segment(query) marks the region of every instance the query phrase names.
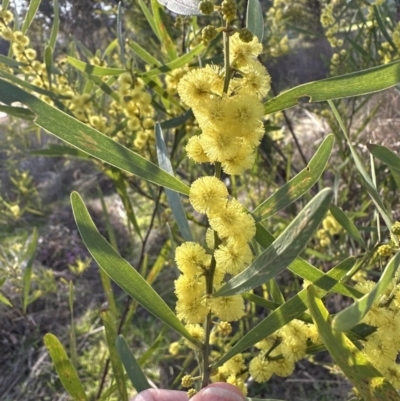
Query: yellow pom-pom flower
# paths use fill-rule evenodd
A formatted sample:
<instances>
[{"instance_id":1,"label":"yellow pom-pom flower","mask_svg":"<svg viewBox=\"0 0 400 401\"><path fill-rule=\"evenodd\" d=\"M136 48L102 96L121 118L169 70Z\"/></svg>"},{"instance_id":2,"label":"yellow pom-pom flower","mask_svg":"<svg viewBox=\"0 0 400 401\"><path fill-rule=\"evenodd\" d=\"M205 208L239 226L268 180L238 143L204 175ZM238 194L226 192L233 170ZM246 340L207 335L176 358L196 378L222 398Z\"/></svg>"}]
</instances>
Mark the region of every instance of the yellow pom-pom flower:
<instances>
[{"instance_id":1,"label":"yellow pom-pom flower","mask_svg":"<svg viewBox=\"0 0 400 401\"><path fill-rule=\"evenodd\" d=\"M184 299L178 299L176 306L177 317L181 320L191 324L202 323L209 312L209 308L207 304L207 300L202 298L198 298L189 301Z\"/></svg>"},{"instance_id":2,"label":"yellow pom-pom flower","mask_svg":"<svg viewBox=\"0 0 400 401\"><path fill-rule=\"evenodd\" d=\"M180 271L190 276L201 274L204 270L211 262L211 256L206 254L205 249L198 244L193 242L184 242L181 246L177 247L175 255L175 260Z\"/></svg>"},{"instance_id":3,"label":"yellow pom-pom flower","mask_svg":"<svg viewBox=\"0 0 400 401\"><path fill-rule=\"evenodd\" d=\"M235 33L230 39L230 59L234 65L239 66L243 66L250 63L260 55L262 51L262 46L259 42L256 36L254 36L252 41L247 43L243 42L239 37L239 33Z\"/></svg>"},{"instance_id":4,"label":"yellow pom-pom flower","mask_svg":"<svg viewBox=\"0 0 400 401\"><path fill-rule=\"evenodd\" d=\"M189 324L185 326L186 329L192 337L200 342L204 342L205 336L205 332L203 328L198 324ZM186 345L190 348L192 349L196 349L197 347L187 340L185 340ZM190 384L189 386L186 387L190 387Z\"/></svg>"},{"instance_id":5,"label":"yellow pom-pom flower","mask_svg":"<svg viewBox=\"0 0 400 401\"><path fill-rule=\"evenodd\" d=\"M246 267L250 264L253 255L251 250L247 243L240 244L234 243L228 243L225 245L220 245L218 249L215 251L214 255L216 262L217 269L230 274L235 275L239 273Z\"/></svg>"},{"instance_id":6,"label":"yellow pom-pom flower","mask_svg":"<svg viewBox=\"0 0 400 401\"><path fill-rule=\"evenodd\" d=\"M253 238L255 234L255 223L253 218L243 210L243 206L236 200L232 198L225 206L216 213L209 216L209 222L212 229L216 231L221 239L232 237L247 242Z\"/></svg>"},{"instance_id":7,"label":"yellow pom-pom flower","mask_svg":"<svg viewBox=\"0 0 400 401\"><path fill-rule=\"evenodd\" d=\"M261 355L258 355L250 361L249 368L249 372L256 382L260 383L268 381L271 377L273 373L270 363Z\"/></svg>"},{"instance_id":8,"label":"yellow pom-pom flower","mask_svg":"<svg viewBox=\"0 0 400 401\"><path fill-rule=\"evenodd\" d=\"M195 107L204 102L209 100L212 93L213 81L219 78L217 74L211 67L207 66L204 68L191 70L181 79L178 85L178 92L182 101L190 107Z\"/></svg>"},{"instance_id":9,"label":"yellow pom-pom flower","mask_svg":"<svg viewBox=\"0 0 400 401\"><path fill-rule=\"evenodd\" d=\"M235 295L233 296L212 298L210 304L211 310L216 316L222 320L229 321L237 321L245 314L244 309L244 303L243 298L239 295Z\"/></svg>"},{"instance_id":10,"label":"yellow pom-pom flower","mask_svg":"<svg viewBox=\"0 0 400 401\"><path fill-rule=\"evenodd\" d=\"M202 177L193 182L190 188L189 197L190 202L195 210L200 213L205 213L225 206L227 201L228 191L224 183L216 177L211 176L209 177Z\"/></svg>"},{"instance_id":11,"label":"yellow pom-pom flower","mask_svg":"<svg viewBox=\"0 0 400 401\"><path fill-rule=\"evenodd\" d=\"M201 298L205 293L206 288L205 283L205 278L196 276L189 276L184 274L179 277L175 282L175 293L178 299L183 299L187 301L191 301L192 300Z\"/></svg>"},{"instance_id":12,"label":"yellow pom-pom flower","mask_svg":"<svg viewBox=\"0 0 400 401\"><path fill-rule=\"evenodd\" d=\"M185 148L187 153L187 156L195 162L198 163L205 163L210 162L210 160L206 154L201 144L200 137L201 136L197 135L190 138Z\"/></svg>"}]
</instances>

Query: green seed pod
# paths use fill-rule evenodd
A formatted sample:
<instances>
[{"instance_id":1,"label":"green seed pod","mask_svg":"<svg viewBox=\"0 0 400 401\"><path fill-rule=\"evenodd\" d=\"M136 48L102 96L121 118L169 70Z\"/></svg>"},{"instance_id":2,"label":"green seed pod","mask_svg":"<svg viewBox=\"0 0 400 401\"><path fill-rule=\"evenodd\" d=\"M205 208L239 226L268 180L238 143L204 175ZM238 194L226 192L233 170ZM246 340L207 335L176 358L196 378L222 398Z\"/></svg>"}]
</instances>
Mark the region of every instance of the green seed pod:
<instances>
[{"instance_id":1,"label":"green seed pod","mask_svg":"<svg viewBox=\"0 0 400 401\"><path fill-rule=\"evenodd\" d=\"M391 228L391 232L396 235L400 235L400 222L398 221L396 221Z\"/></svg>"},{"instance_id":2,"label":"green seed pod","mask_svg":"<svg viewBox=\"0 0 400 401\"><path fill-rule=\"evenodd\" d=\"M224 0L221 5L220 9L224 20L228 22L232 21L232 20L236 19L237 9L237 5L235 0Z\"/></svg>"},{"instance_id":3,"label":"green seed pod","mask_svg":"<svg viewBox=\"0 0 400 401\"><path fill-rule=\"evenodd\" d=\"M202 0L199 4L199 9L202 13L206 15L210 15L214 10L214 3L210 0Z\"/></svg>"},{"instance_id":4,"label":"green seed pod","mask_svg":"<svg viewBox=\"0 0 400 401\"><path fill-rule=\"evenodd\" d=\"M254 36L252 32L249 29L245 28L241 28L239 32L239 36L240 40L246 43L248 43L252 41Z\"/></svg>"},{"instance_id":5,"label":"green seed pod","mask_svg":"<svg viewBox=\"0 0 400 401\"><path fill-rule=\"evenodd\" d=\"M205 44L206 44L216 36L217 32L216 28L212 25L207 25L202 31L202 39Z\"/></svg>"},{"instance_id":6,"label":"green seed pod","mask_svg":"<svg viewBox=\"0 0 400 401\"><path fill-rule=\"evenodd\" d=\"M379 255L384 257L388 257L392 255L394 251L393 249L390 245L386 244L381 246L378 248L378 253Z\"/></svg>"}]
</instances>

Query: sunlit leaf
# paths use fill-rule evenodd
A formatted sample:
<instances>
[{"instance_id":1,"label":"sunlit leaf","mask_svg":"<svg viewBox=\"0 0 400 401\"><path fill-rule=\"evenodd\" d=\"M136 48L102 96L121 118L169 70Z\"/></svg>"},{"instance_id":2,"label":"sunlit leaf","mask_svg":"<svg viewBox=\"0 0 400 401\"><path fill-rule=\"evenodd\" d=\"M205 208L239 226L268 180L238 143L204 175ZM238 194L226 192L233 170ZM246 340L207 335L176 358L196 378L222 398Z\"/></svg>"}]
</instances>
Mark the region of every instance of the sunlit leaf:
<instances>
[{"instance_id":1,"label":"sunlit leaf","mask_svg":"<svg viewBox=\"0 0 400 401\"><path fill-rule=\"evenodd\" d=\"M154 164L134 152L114 141L105 135L50 105L10 83L0 79L0 101L9 104L16 102L20 102L26 105L36 116L35 123L39 126L71 145L107 163L123 170L131 173L151 182L184 194L188 194L188 186L171 175L167 173Z\"/></svg>"},{"instance_id":2,"label":"sunlit leaf","mask_svg":"<svg viewBox=\"0 0 400 401\"><path fill-rule=\"evenodd\" d=\"M361 245L365 250L367 247L359 231L354 224L344 212L340 208L335 205L331 204L330 207L330 211L339 224L345 229L346 233Z\"/></svg>"},{"instance_id":3,"label":"sunlit leaf","mask_svg":"<svg viewBox=\"0 0 400 401\"><path fill-rule=\"evenodd\" d=\"M334 139L333 134L329 134L325 139L305 169L300 172L255 209L252 214L256 221L261 221L271 216L289 205L307 192L319 179L325 168L333 147Z\"/></svg>"},{"instance_id":4,"label":"sunlit leaf","mask_svg":"<svg viewBox=\"0 0 400 401\"><path fill-rule=\"evenodd\" d=\"M29 301L29 294L34 260L35 260L38 242L38 232L35 226L32 235L30 241L23 259L24 267L20 270L24 270L23 278L22 282L23 286L23 312L25 315Z\"/></svg>"},{"instance_id":5,"label":"sunlit leaf","mask_svg":"<svg viewBox=\"0 0 400 401\"><path fill-rule=\"evenodd\" d=\"M117 68L103 67L95 65L90 64L77 59L70 56L67 56L68 63L78 70L92 75L105 76L120 75L128 70L125 69Z\"/></svg>"},{"instance_id":6,"label":"sunlit leaf","mask_svg":"<svg viewBox=\"0 0 400 401\"><path fill-rule=\"evenodd\" d=\"M24 34L26 33L34 18L41 2L41 0L30 0L29 5L21 30Z\"/></svg>"},{"instance_id":7,"label":"sunlit leaf","mask_svg":"<svg viewBox=\"0 0 400 401\"><path fill-rule=\"evenodd\" d=\"M122 258L97 230L81 198L78 193L74 192L71 195L71 202L75 219L80 233L85 244L92 256L98 264L106 273L114 281L133 298L137 300L141 305L180 334L194 343L194 345L199 343L192 338L183 325L173 312L164 301L147 282L126 260Z\"/></svg>"},{"instance_id":8,"label":"sunlit leaf","mask_svg":"<svg viewBox=\"0 0 400 401\"><path fill-rule=\"evenodd\" d=\"M150 0L153 15L156 29L158 30L158 32L162 47L164 48L168 56L168 60L174 60L178 57L177 55L176 46L169 33L163 19L161 18L160 7L161 9L159 2L156 0Z\"/></svg>"},{"instance_id":9,"label":"sunlit leaf","mask_svg":"<svg viewBox=\"0 0 400 401\"><path fill-rule=\"evenodd\" d=\"M394 86L400 82L400 61L396 61L384 65L348 74L312 82L300 85L280 94L274 98L266 102L265 107L265 113L268 114L294 106L300 103L317 102L328 100L362 95L383 90Z\"/></svg>"},{"instance_id":10,"label":"sunlit leaf","mask_svg":"<svg viewBox=\"0 0 400 401\"><path fill-rule=\"evenodd\" d=\"M373 156L380 160L384 163L390 168L400 173L400 157L398 156L393 152L389 149L383 146L375 144L368 143L367 146L368 150L370 151Z\"/></svg>"},{"instance_id":11,"label":"sunlit leaf","mask_svg":"<svg viewBox=\"0 0 400 401\"><path fill-rule=\"evenodd\" d=\"M69 394L74 401L88 401L88 397L85 393L84 389L75 369L70 361L64 348L56 336L52 334L46 334L44 337L44 344L48 350L57 372L64 388Z\"/></svg>"},{"instance_id":12,"label":"sunlit leaf","mask_svg":"<svg viewBox=\"0 0 400 401\"><path fill-rule=\"evenodd\" d=\"M50 36L49 42L49 46L53 49L55 49L59 28L59 5L58 0L53 0L53 12L54 14L52 26Z\"/></svg>"}]
</instances>

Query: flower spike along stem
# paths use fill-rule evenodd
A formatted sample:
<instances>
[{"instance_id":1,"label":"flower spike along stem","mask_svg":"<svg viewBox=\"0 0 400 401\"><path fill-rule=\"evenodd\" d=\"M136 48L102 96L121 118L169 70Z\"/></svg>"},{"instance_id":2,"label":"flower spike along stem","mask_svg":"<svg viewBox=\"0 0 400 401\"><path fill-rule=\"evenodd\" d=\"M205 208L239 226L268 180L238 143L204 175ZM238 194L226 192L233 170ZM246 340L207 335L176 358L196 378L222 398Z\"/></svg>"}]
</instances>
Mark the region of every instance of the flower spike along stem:
<instances>
[{"instance_id":1,"label":"flower spike along stem","mask_svg":"<svg viewBox=\"0 0 400 401\"><path fill-rule=\"evenodd\" d=\"M203 349L203 373L202 388L206 387L209 383L210 379L210 363L209 359L210 347L210 338L212 326L211 311L207 315L205 323L205 339ZM228 91L231 74L229 51L230 24L226 21L226 26L223 32L224 50L224 60L225 74L223 92L225 95ZM207 296L211 296L213 291L213 278L216 266L216 261L213 255L208 273L206 277L206 286ZM220 162L215 162L215 176L220 180L222 171ZM220 242L216 231L214 231L214 248L217 248Z\"/></svg>"},{"instance_id":2,"label":"flower spike along stem","mask_svg":"<svg viewBox=\"0 0 400 401\"><path fill-rule=\"evenodd\" d=\"M197 351L202 379L200 385L205 388L211 381L221 380L221 371L210 371L217 355L212 354L211 345L220 339L219 350L223 353L228 344L218 330L219 325L228 325L244 316L244 301L240 295L213 297L214 292L223 285L227 277L236 276L251 263L253 256L249 243L255 235L255 221L246 211L239 201L230 196L227 187L221 179L222 171L229 175L241 175L254 164L256 150L264 133L263 118L264 110L261 100L269 90L270 78L265 68L257 59L263 48L255 37L241 35L231 22L236 16L236 0L223 0L223 17L225 23L223 28L224 68L212 65L190 70L178 83L178 92L182 101L191 108L200 128L200 134L190 137L186 149L188 157L196 163L209 163L214 165L214 175L200 177L190 185L189 200L195 211L206 215L210 224L206 236L206 247L194 242L186 242L176 248L175 259L181 274L175 282L175 291L177 298L176 310L178 318L184 322L189 333L204 344ZM244 379L245 369L243 357L239 354L238 359L225 366L225 373L230 372L222 380L237 386L245 393Z\"/></svg>"}]
</instances>

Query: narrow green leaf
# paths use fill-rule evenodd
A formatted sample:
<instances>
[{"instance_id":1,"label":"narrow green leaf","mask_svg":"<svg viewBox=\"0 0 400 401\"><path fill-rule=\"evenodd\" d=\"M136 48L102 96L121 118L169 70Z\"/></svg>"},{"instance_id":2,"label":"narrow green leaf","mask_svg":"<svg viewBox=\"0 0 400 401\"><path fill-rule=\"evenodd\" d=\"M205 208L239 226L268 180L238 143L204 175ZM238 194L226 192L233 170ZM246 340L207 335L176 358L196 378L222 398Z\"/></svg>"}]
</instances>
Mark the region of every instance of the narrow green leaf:
<instances>
[{"instance_id":1,"label":"narrow green leaf","mask_svg":"<svg viewBox=\"0 0 400 401\"><path fill-rule=\"evenodd\" d=\"M330 211L339 224L343 227L350 237L354 239L357 242L365 249L368 248L364 241L360 233L354 224L344 212L340 208L333 204L330 204Z\"/></svg>"},{"instance_id":2,"label":"narrow green leaf","mask_svg":"<svg viewBox=\"0 0 400 401\"><path fill-rule=\"evenodd\" d=\"M181 201L180 196L177 192L165 189L168 201L180 231L185 241L194 241L190 230L188 221L186 217L186 214ZM169 158L168 152L163 136L162 130L158 122L155 127L156 144L158 161L160 167L168 173L174 176L172 165Z\"/></svg>"},{"instance_id":3,"label":"narrow green leaf","mask_svg":"<svg viewBox=\"0 0 400 401\"><path fill-rule=\"evenodd\" d=\"M258 39L261 44L263 39L264 33L264 24L263 15L261 7L259 0L248 0L247 6L246 19L246 26Z\"/></svg>"},{"instance_id":4,"label":"narrow green leaf","mask_svg":"<svg viewBox=\"0 0 400 401\"><path fill-rule=\"evenodd\" d=\"M54 0L53 5L53 10L54 16L49 41L49 46L53 49L55 49L56 44L59 30L59 5L58 0Z\"/></svg>"},{"instance_id":5,"label":"narrow green leaf","mask_svg":"<svg viewBox=\"0 0 400 401\"><path fill-rule=\"evenodd\" d=\"M154 18L150 10L147 6L143 0L138 0L139 5L143 13L153 32L160 41L161 41L161 38Z\"/></svg>"},{"instance_id":6,"label":"narrow green leaf","mask_svg":"<svg viewBox=\"0 0 400 401\"><path fill-rule=\"evenodd\" d=\"M324 140L311 160L306 168L304 169L266 200L259 205L252 213L252 214L256 221L261 221L271 216L289 205L303 195L318 181L324 170L331 153L334 142L334 138L333 134L329 134Z\"/></svg>"},{"instance_id":7,"label":"narrow green leaf","mask_svg":"<svg viewBox=\"0 0 400 401\"><path fill-rule=\"evenodd\" d=\"M285 92L266 102L265 107L265 113L268 114L294 106L300 103L317 102L328 100L362 95L383 90L394 86L400 82L400 61L396 61L384 65L344 75L312 82L300 85Z\"/></svg>"},{"instance_id":8,"label":"narrow green leaf","mask_svg":"<svg viewBox=\"0 0 400 401\"><path fill-rule=\"evenodd\" d=\"M131 296L139 302L144 307L157 317L190 341L197 345L200 345L197 340L193 339L173 312L163 300L146 281L126 260L119 256L112 246L101 236L94 224L81 198L78 193L74 192L71 195L71 201L75 219L80 233L86 246L93 257L106 274Z\"/></svg>"},{"instance_id":9,"label":"narrow green leaf","mask_svg":"<svg viewBox=\"0 0 400 401\"><path fill-rule=\"evenodd\" d=\"M88 74L87 76L89 80L96 84L102 91L108 95L113 99L118 102L120 101L118 94L105 82L100 78L97 76L92 75Z\"/></svg>"},{"instance_id":10,"label":"narrow green leaf","mask_svg":"<svg viewBox=\"0 0 400 401\"><path fill-rule=\"evenodd\" d=\"M264 319L243 336L222 358L212 365L211 370L215 369L231 358L272 334L277 330L292 320L299 317L308 309L307 302L307 290L303 289L296 295L272 312ZM314 285L328 289L325 291L321 291L321 296L325 295L335 284L345 276L347 272L351 269L355 262L355 258L349 258L344 261L332 269L323 277L314 282Z\"/></svg>"},{"instance_id":11,"label":"narrow green leaf","mask_svg":"<svg viewBox=\"0 0 400 401\"><path fill-rule=\"evenodd\" d=\"M51 89L52 83L52 78L53 58L53 50L51 46L46 46L45 51L44 58L46 69L47 77L49 81L50 87Z\"/></svg>"},{"instance_id":12,"label":"narrow green leaf","mask_svg":"<svg viewBox=\"0 0 400 401\"><path fill-rule=\"evenodd\" d=\"M61 99L65 99L70 98L62 95L56 95L52 92L34 85L33 85L25 80L21 79L14 75L10 74L3 70L0 70L0 75L8 81L16 84L30 91L38 93L47 96L55 102L60 109L62 109L63 105L57 98ZM0 93L0 100L5 103L12 104L7 101L8 97L6 93Z\"/></svg>"},{"instance_id":13,"label":"narrow green leaf","mask_svg":"<svg viewBox=\"0 0 400 401\"><path fill-rule=\"evenodd\" d=\"M283 304L275 303L277 302L270 301L262 297L255 295L251 293L242 293L241 295L244 299L254 303L257 305L261 306L266 309L271 310L275 310L281 306Z\"/></svg>"},{"instance_id":14,"label":"narrow green leaf","mask_svg":"<svg viewBox=\"0 0 400 401\"><path fill-rule=\"evenodd\" d=\"M368 143L367 146L368 149L373 156L380 160L387 165L388 165L389 168L394 170L400 173L400 157L396 155L396 154L387 148L383 146L375 144Z\"/></svg>"},{"instance_id":15,"label":"narrow green leaf","mask_svg":"<svg viewBox=\"0 0 400 401\"><path fill-rule=\"evenodd\" d=\"M379 27L383 35L392 48L394 50L398 52L399 49L396 46L392 39L392 38L387 31L384 22L377 6L373 4L374 15L378 24Z\"/></svg>"},{"instance_id":16,"label":"narrow green leaf","mask_svg":"<svg viewBox=\"0 0 400 401\"><path fill-rule=\"evenodd\" d=\"M14 307L13 305L5 295L4 296L2 292L0 292L0 302L12 308ZM5 277L4 280L5 282ZM4 282L3 283L4 285Z\"/></svg>"},{"instance_id":17,"label":"narrow green leaf","mask_svg":"<svg viewBox=\"0 0 400 401\"><path fill-rule=\"evenodd\" d=\"M21 67L29 65L27 63L18 62L6 56L0 54L0 64L4 64L11 67L16 67L21 66Z\"/></svg>"},{"instance_id":18,"label":"narrow green leaf","mask_svg":"<svg viewBox=\"0 0 400 401\"><path fill-rule=\"evenodd\" d=\"M329 207L332 197L332 191L327 188L323 190L310 201L277 239L261 254L256 258L250 266L230 280L215 293L215 296L229 296L248 291L266 282L287 268L305 247L324 217Z\"/></svg>"},{"instance_id":19,"label":"narrow green leaf","mask_svg":"<svg viewBox=\"0 0 400 401\"><path fill-rule=\"evenodd\" d=\"M32 155L50 157L61 157L66 156L79 158L86 159L86 160L90 158L88 154L77 149L67 146L52 144L50 144L48 148L35 150L31 150L29 153Z\"/></svg>"},{"instance_id":20,"label":"narrow green leaf","mask_svg":"<svg viewBox=\"0 0 400 401\"><path fill-rule=\"evenodd\" d=\"M161 128L165 129L169 129L181 126L182 125L189 119L194 116L193 115L192 110L190 109L186 111L186 112L179 116L173 118L169 120L164 121L160 123Z\"/></svg>"},{"instance_id":21,"label":"narrow green leaf","mask_svg":"<svg viewBox=\"0 0 400 401\"><path fill-rule=\"evenodd\" d=\"M73 280L69 281L69 296L70 322L70 327L69 329L70 333L69 337L70 341L70 357L72 365L76 368L77 367L77 363L78 357L77 352L76 335L74 317L74 291Z\"/></svg>"},{"instance_id":22,"label":"narrow green leaf","mask_svg":"<svg viewBox=\"0 0 400 401\"><path fill-rule=\"evenodd\" d=\"M130 380L133 386L138 393L147 389L151 387L148 382L146 377L143 372L133 353L131 351L125 339L122 335L118 335L116 341L116 345L119 356L124 366Z\"/></svg>"},{"instance_id":23,"label":"narrow green leaf","mask_svg":"<svg viewBox=\"0 0 400 401\"><path fill-rule=\"evenodd\" d=\"M162 64L146 50L133 40L129 40L129 45L136 54L144 61L149 65L151 66L155 66L160 67Z\"/></svg>"},{"instance_id":24,"label":"narrow green leaf","mask_svg":"<svg viewBox=\"0 0 400 401\"><path fill-rule=\"evenodd\" d=\"M30 0L29 7L22 26L21 31L25 34L27 31L34 18L37 11L41 2L41 0Z\"/></svg>"},{"instance_id":25,"label":"narrow green leaf","mask_svg":"<svg viewBox=\"0 0 400 401\"><path fill-rule=\"evenodd\" d=\"M49 333L44 336L44 344L48 350L57 372L65 390L67 391L74 401L88 401L87 395L86 395L81 382L74 367L68 357L64 348L56 336Z\"/></svg>"},{"instance_id":26,"label":"narrow green leaf","mask_svg":"<svg viewBox=\"0 0 400 401\"><path fill-rule=\"evenodd\" d=\"M122 30L123 16L122 3L120 0L118 3L117 24L117 36L120 50L120 54L121 60L122 65L126 65L125 54L125 46L123 34Z\"/></svg>"},{"instance_id":27,"label":"narrow green leaf","mask_svg":"<svg viewBox=\"0 0 400 401\"><path fill-rule=\"evenodd\" d=\"M6 106L0 105L0 112L3 112L9 115L17 117L26 120L33 121L35 117L35 115L28 109L20 107L8 106Z\"/></svg>"},{"instance_id":28,"label":"narrow green leaf","mask_svg":"<svg viewBox=\"0 0 400 401\"><path fill-rule=\"evenodd\" d=\"M89 64L77 59L70 56L67 56L68 63L78 70L92 75L105 76L109 76L120 75L126 72L126 69L103 67Z\"/></svg>"},{"instance_id":29,"label":"narrow green leaf","mask_svg":"<svg viewBox=\"0 0 400 401\"><path fill-rule=\"evenodd\" d=\"M390 232L392 224L392 219L390 214L386 209L380 196L376 189L374 184L371 178L368 174L363 165L361 159L357 153L350 140L348 136L346 128L339 114L337 109L331 100L327 100L340 126L345 137L353 158L356 166L360 174L363 184L370 196L378 210Z\"/></svg>"},{"instance_id":30,"label":"narrow green leaf","mask_svg":"<svg viewBox=\"0 0 400 401\"><path fill-rule=\"evenodd\" d=\"M34 260L35 260L38 242L38 233L36 227L34 227L32 235L26 253L25 253L23 262L25 266L24 271L22 283L23 285L23 312L25 315L29 302L29 295L33 265Z\"/></svg>"},{"instance_id":31,"label":"narrow green leaf","mask_svg":"<svg viewBox=\"0 0 400 401\"><path fill-rule=\"evenodd\" d=\"M299 257L289 265L288 270L294 274L308 281L316 284L321 283L322 286L325 282L323 279L326 275L321 271L303 259ZM270 246L275 239L262 225L261 223L256 223L256 233L255 240L265 249ZM354 298L358 298L362 296L362 293L347 285L339 282L335 282L333 288L329 282L329 286L333 291L346 296ZM323 289L327 291L329 288L321 287Z\"/></svg>"},{"instance_id":32,"label":"narrow green leaf","mask_svg":"<svg viewBox=\"0 0 400 401\"><path fill-rule=\"evenodd\" d=\"M149 87L156 93L166 100L172 104L176 106L183 111L183 108L181 103L176 98L172 96L162 87L156 82L150 78L141 77L148 87Z\"/></svg>"},{"instance_id":33,"label":"narrow green leaf","mask_svg":"<svg viewBox=\"0 0 400 401\"><path fill-rule=\"evenodd\" d=\"M200 44L194 48L189 52L185 54L178 58L176 58L172 61L166 64L148 71L138 75L141 77L150 78L148 77L156 76L162 73L166 73L183 66L190 62L193 58L200 54L205 48L204 44Z\"/></svg>"},{"instance_id":34,"label":"narrow green leaf","mask_svg":"<svg viewBox=\"0 0 400 401\"><path fill-rule=\"evenodd\" d=\"M307 290L308 294L308 303L310 311L321 338L333 359L346 376L358 390L365 401L376 401L385 400L396 401L400 400L400 396L393 387L370 362L352 342L349 338L342 333L333 331L330 324L330 316L315 290L313 286L309 286Z\"/></svg>"},{"instance_id":35,"label":"narrow green leaf","mask_svg":"<svg viewBox=\"0 0 400 401\"><path fill-rule=\"evenodd\" d=\"M115 38L114 40L110 42L110 43L105 50L102 58L105 59L118 45L118 38Z\"/></svg>"},{"instance_id":36,"label":"narrow green leaf","mask_svg":"<svg viewBox=\"0 0 400 401\"><path fill-rule=\"evenodd\" d=\"M8 9L9 1L10 0L2 0L2 8L3 10L7 10Z\"/></svg>"},{"instance_id":37,"label":"narrow green leaf","mask_svg":"<svg viewBox=\"0 0 400 401\"><path fill-rule=\"evenodd\" d=\"M177 54L174 41L172 40L164 23L161 17L161 10L160 5L157 0L151 0L151 6L155 24L156 28L158 32L158 36L160 39L162 45L165 49L168 55L169 60L174 60L178 57Z\"/></svg>"},{"instance_id":38,"label":"narrow green leaf","mask_svg":"<svg viewBox=\"0 0 400 401\"><path fill-rule=\"evenodd\" d=\"M116 316L113 316L109 310L102 309L101 314L102 320L104 325L111 366L114 374L114 378L116 382L119 395L119 399L122 401L128 401L128 397L124 374L123 366L118 352L116 344L117 338L117 330L114 319L116 319Z\"/></svg>"},{"instance_id":39,"label":"narrow green leaf","mask_svg":"<svg viewBox=\"0 0 400 401\"><path fill-rule=\"evenodd\" d=\"M109 164L138 176L156 184L180 192L184 194L188 194L188 186L139 155L114 141L105 135L57 109L10 83L0 79L0 100L7 104L17 101L22 103L29 107L37 116L35 122L36 124L69 144Z\"/></svg>"},{"instance_id":40,"label":"narrow green leaf","mask_svg":"<svg viewBox=\"0 0 400 401\"><path fill-rule=\"evenodd\" d=\"M376 285L370 292L357 300L351 305L337 314L333 320L332 326L334 330L341 331L349 330L361 321L370 310L374 303L376 303L380 296L391 282L400 265L400 251L389 262Z\"/></svg>"}]
</instances>

